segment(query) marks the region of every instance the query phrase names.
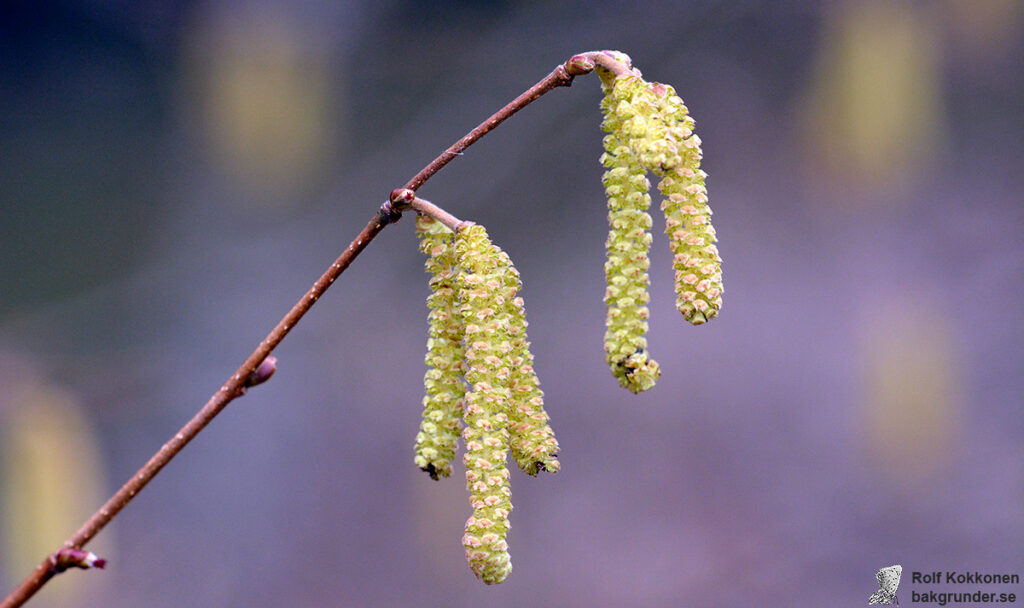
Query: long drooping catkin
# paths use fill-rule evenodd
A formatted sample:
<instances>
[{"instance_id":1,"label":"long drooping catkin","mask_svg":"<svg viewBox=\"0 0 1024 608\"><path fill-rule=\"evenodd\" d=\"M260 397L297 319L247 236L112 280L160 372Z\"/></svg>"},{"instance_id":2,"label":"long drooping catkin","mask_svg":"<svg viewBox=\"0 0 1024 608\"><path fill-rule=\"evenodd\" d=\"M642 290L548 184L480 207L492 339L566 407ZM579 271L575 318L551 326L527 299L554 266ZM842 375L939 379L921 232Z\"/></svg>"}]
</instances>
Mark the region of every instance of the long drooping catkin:
<instances>
[{"instance_id":1,"label":"long drooping catkin","mask_svg":"<svg viewBox=\"0 0 1024 608\"><path fill-rule=\"evenodd\" d=\"M505 269L501 276L502 297L509 321L508 334L508 345L501 343L501 350L508 348L506 356L510 365L510 374L506 381L510 390L508 409L511 453L520 469L533 476L542 471L557 473L561 466L557 459L558 443L548 422L549 416L545 410L538 377L533 367L534 362L527 336L527 324L523 299L517 295L521 285L519 274L506 254L499 251L500 262Z\"/></svg>"},{"instance_id":2,"label":"long drooping catkin","mask_svg":"<svg viewBox=\"0 0 1024 608\"><path fill-rule=\"evenodd\" d=\"M463 345L464 323L458 309L458 293L456 259L453 242L454 234L442 224L427 216L418 216L416 227L421 251L428 256L425 266L430 275L431 294L428 298L429 314L429 328L428 349L425 359L428 369L424 377L425 395L423 402L423 416L416 440L415 464L435 478L449 476L459 434L465 388L461 378L464 353Z\"/></svg>"},{"instance_id":3,"label":"long drooping catkin","mask_svg":"<svg viewBox=\"0 0 1024 608\"><path fill-rule=\"evenodd\" d=\"M633 119L640 117L631 101L631 90L622 86L623 79L616 79L606 90L606 95L602 103L605 119L602 126L608 133L604 139L605 152L600 159L606 170L603 179L608 205L609 233L606 244L607 256L605 267L607 286L605 295L606 313L605 351L610 370L622 386L637 394L653 386L660 373L658 365L647 353L649 260L651 218L647 210L650 205L649 186L644 167L628 144L632 131L637 128Z\"/></svg>"},{"instance_id":4,"label":"long drooping catkin","mask_svg":"<svg viewBox=\"0 0 1024 608\"><path fill-rule=\"evenodd\" d=\"M501 262L483 227L472 225L460 229L455 240L459 266L460 310L466 330L466 380L471 387L466 396L464 437L466 476L473 513L467 521L463 542L468 563L475 574L486 584L503 582L512 569L506 537L510 526L508 517L511 510L509 475L506 462L509 441L507 408L510 392L505 381L512 373L502 356L503 344L507 343L510 323L501 292Z\"/></svg>"},{"instance_id":5,"label":"long drooping catkin","mask_svg":"<svg viewBox=\"0 0 1024 608\"><path fill-rule=\"evenodd\" d=\"M670 85L653 85L652 90L656 95L657 123L664 125L663 137L671 144L667 162L652 165L648 168L662 178L658 187L665 198L661 204L666 220L666 230L674 256L675 282L678 308L688 322L698 326L715 317L721 308L723 288L720 256L716 245L717 237L711 222L712 211L709 206L705 181L706 175L700 168L702 156L699 137L693 133L694 122L683 102Z\"/></svg>"},{"instance_id":6,"label":"long drooping catkin","mask_svg":"<svg viewBox=\"0 0 1024 608\"><path fill-rule=\"evenodd\" d=\"M605 152L600 159L607 169L603 179L608 203L610 228L607 246L606 280L607 327L605 348L610 369L621 385L636 393L652 387L659 374L657 364L647 356L646 343L650 233L648 170L662 178L658 187L665 197L662 205L674 261L677 307L687 321L698 326L716 316L721 306L723 290L721 264L704 181L707 175L700 169L700 140L693 132L694 121L672 86L646 82L635 69L630 74L602 74L605 97L602 101ZM615 56L628 64L628 57L620 53Z\"/></svg>"}]
</instances>

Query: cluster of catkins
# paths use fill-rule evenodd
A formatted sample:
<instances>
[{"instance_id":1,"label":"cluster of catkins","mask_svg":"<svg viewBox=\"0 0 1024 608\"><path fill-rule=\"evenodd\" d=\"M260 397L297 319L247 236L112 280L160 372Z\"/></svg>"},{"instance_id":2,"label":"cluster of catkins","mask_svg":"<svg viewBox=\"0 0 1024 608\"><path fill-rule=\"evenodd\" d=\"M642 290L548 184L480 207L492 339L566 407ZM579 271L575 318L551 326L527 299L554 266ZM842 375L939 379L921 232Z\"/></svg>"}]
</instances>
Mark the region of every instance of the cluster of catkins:
<instances>
[{"instance_id":1,"label":"cluster of catkins","mask_svg":"<svg viewBox=\"0 0 1024 608\"><path fill-rule=\"evenodd\" d=\"M511 507L507 456L510 451L519 468L533 477L540 471L558 472L557 442L549 424L528 343L519 275L506 254L491 243L483 226L463 221L455 231L426 215L419 215L416 227L430 280L428 354L423 417L417 437L415 463L433 478L449 477L460 433L465 445L464 461L472 511L462 540L471 570L488 585L503 582L511 571L507 540ZM657 175L674 259L677 306L688 322L699 326L717 315L722 303L721 265L704 182L706 174L700 170L701 149L686 107L671 86L646 82L635 69L624 75L599 69L605 96L601 106L604 112L604 184L608 202L610 229L607 245L607 327L605 347L609 367L620 384L636 394L653 386L660 373L657 363L646 354L649 248L652 240L648 172ZM629 56L611 51L612 56L629 66Z\"/></svg>"},{"instance_id":2,"label":"cluster of catkins","mask_svg":"<svg viewBox=\"0 0 1024 608\"><path fill-rule=\"evenodd\" d=\"M423 417L416 443L415 463L435 479L449 476L460 431L465 445L464 463L472 510L462 540L471 569L485 584L502 583L512 569L506 541L511 505L507 455L510 451L520 469L534 477L540 471L558 472L560 466L557 457L558 445L548 421L527 338L523 299L516 295L522 283L507 254L491 243L483 226L466 222L455 232L428 216L420 215L416 226L422 252L427 255L426 268L430 274L429 331Z\"/></svg>"},{"instance_id":3,"label":"cluster of catkins","mask_svg":"<svg viewBox=\"0 0 1024 608\"><path fill-rule=\"evenodd\" d=\"M599 70L605 95L602 104L605 153L600 158L606 169L603 179L608 205L610 229L607 244L606 280L607 329L605 339L606 358L612 373L622 386L637 394L653 386L660 373L658 365L647 353L649 248L652 241L648 171L661 178L658 188L665 198L661 204L674 257L677 308L688 322L698 326L716 316L721 306L723 293L721 266L705 185L706 174L700 168L700 139L693 132L694 121L672 86L644 81L635 68L628 76ZM612 55L629 66L629 57L618 52Z\"/></svg>"}]
</instances>

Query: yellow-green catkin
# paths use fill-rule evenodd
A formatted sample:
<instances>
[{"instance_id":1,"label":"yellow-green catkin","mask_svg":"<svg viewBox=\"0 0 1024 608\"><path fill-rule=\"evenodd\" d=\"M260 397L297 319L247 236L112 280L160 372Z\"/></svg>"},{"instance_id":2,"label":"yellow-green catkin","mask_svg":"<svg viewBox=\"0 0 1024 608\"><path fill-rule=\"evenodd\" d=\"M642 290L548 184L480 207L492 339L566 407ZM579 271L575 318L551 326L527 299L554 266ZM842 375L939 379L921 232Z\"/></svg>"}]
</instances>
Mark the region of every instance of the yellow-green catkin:
<instances>
[{"instance_id":1,"label":"yellow-green catkin","mask_svg":"<svg viewBox=\"0 0 1024 608\"><path fill-rule=\"evenodd\" d=\"M425 358L428 369L424 378L425 391L423 415L415 447L415 464L435 479L449 476L460 430L462 407L465 389L461 376L464 356L462 340L465 331L461 314L458 309L458 289L454 233L438 221L422 215L417 218L416 228L421 250L428 257L425 266L430 278L428 351Z\"/></svg>"},{"instance_id":2,"label":"yellow-green catkin","mask_svg":"<svg viewBox=\"0 0 1024 608\"><path fill-rule=\"evenodd\" d=\"M612 373L623 387L637 393L652 388L660 373L658 365L647 353L649 259L651 217L647 211L650 205L649 185L644 167L629 144L633 131L639 128L634 120L644 108L631 104L634 87L620 86L625 81L633 81L634 77L616 79L605 86L606 95L602 102L605 118L602 127L609 133L604 139L605 152L600 159L606 170L603 179L608 205L609 233L606 245L608 257L605 266L607 285L605 300L607 310L605 343L606 359Z\"/></svg>"},{"instance_id":3,"label":"yellow-green catkin","mask_svg":"<svg viewBox=\"0 0 1024 608\"><path fill-rule=\"evenodd\" d=\"M701 153L699 137L693 133L694 122L685 105L670 85L645 82L635 70L632 74L613 78L603 74L605 121L605 129L617 136L616 145L626 148L643 168L661 177L659 189L665 197L661 206L666 218L666 229L674 256L675 282L678 308L686 320L695 325L702 324L716 316L721 307L723 291L721 261L716 244L717 238L712 224L705 183L706 174L700 169Z\"/></svg>"},{"instance_id":4,"label":"yellow-green catkin","mask_svg":"<svg viewBox=\"0 0 1024 608\"><path fill-rule=\"evenodd\" d=\"M709 206L705 182L706 174L699 168L702 156L699 137L693 133L694 122L683 102L670 85L654 85L651 90L657 95L658 123L664 125L663 136L675 153L666 164L652 166L651 170L662 178L658 187L665 198L661 204L666 220L666 229L674 256L675 282L677 297L677 308L688 322L698 326L717 316L722 304L723 285L722 280L721 259L716 245L717 237L710 220L712 212Z\"/></svg>"},{"instance_id":5,"label":"yellow-green catkin","mask_svg":"<svg viewBox=\"0 0 1024 608\"><path fill-rule=\"evenodd\" d=\"M519 274L505 253L501 252L500 257L507 270L502 274L503 284L503 296L509 320L509 342L511 347L507 355L510 366L510 376L507 380L510 390L510 399L508 408L511 452L520 469L534 477L541 471L556 473L561 468L557 456L559 447L543 404L543 393L540 389L539 380L533 367L534 362L526 332L527 325L523 298L516 295L521 287Z\"/></svg>"},{"instance_id":6,"label":"yellow-green catkin","mask_svg":"<svg viewBox=\"0 0 1024 608\"><path fill-rule=\"evenodd\" d=\"M652 85L637 75L628 75L616 78L610 85L605 85L606 99L606 130L614 130L644 168L653 172L672 169L679 162L677 148L670 132L675 125L666 121L667 116L661 111L664 105L656 92L661 85Z\"/></svg>"},{"instance_id":7,"label":"yellow-green catkin","mask_svg":"<svg viewBox=\"0 0 1024 608\"><path fill-rule=\"evenodd\" d=\"M509 440L507 405L510 395L506 379L512 374L505 356L512 349L508 333L510 324L502 291L502 261L498 250L490 242L485 229L477 224L460 228L455 239L459 270L460 310L465 326L466 362L465 377L471 388L465 397L464 430L466 477L473 513L467 521L463 541L467 560L473 572L487 585L503 582L512 569L506 537L510 526L508 517L511 510L509 475L506 462Z\"/></svg>"}]
</instances>

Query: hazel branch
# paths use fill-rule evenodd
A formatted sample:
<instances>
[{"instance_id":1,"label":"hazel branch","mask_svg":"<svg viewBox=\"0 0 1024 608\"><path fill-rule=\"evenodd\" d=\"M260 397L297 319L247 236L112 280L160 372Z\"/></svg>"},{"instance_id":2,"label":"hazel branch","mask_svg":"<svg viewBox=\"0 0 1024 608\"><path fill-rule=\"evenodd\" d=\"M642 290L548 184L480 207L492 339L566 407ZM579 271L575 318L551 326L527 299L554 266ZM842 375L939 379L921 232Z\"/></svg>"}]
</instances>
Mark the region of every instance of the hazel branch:
<instances>
[{"instance_id":1,"label":"hazel branch","mask_svg":"<svg viewBox=\"0 0 1024 608\"><path fill-rule=\"evenodd\" d=\"M455 231L473 224L458 219L436 206L415 196L415 191L467 148L514 114L546 93L558 87L570 86L575 76L589 73L599 66L617 75L629 73L630 68L605 51L595 51L574 56L491 116L447 149L419 172L401 189L396 189L336 260L278 323L228 380L213 394L205 405L172 437L108 500L64 543L63 547L46 558L0 603L0 608L15 608L21 606L61 570L54 567L54 556L63 556L80 550L93 538L192 440L232 401L246 392L247 388L266 381L276 368L276 359L271 360L270 354L351 263L384 227L399 220L404 209L411 208L436 218Z\"/></svg>"},{"instance_id":2,"label":"hazel branch","mask_svg":"<svg viewBox=\"0 0 1024 608\"><path fill-rule=\"evenodd\" d=\"M631 72L629 66L619 61L609 51L592 51L573 56L562 65L557 66L550 74L495 113L447 149L406 183L405 188L415 192L438 171L458 156L471 145L521 109L549 91L561 86L571 86L574 77L590 73L598 65L618 75L625 75Z\"/></svg>"},{"instance_id":3,"label":"hazel branch","mask_svg":"<svg viewBox=\"0 0 1024 608\"><path fill-rule=\"evenodd\" d=\"M550 74L495 113L443 152L406 183L405 188L415 192L428 180L441 169L459 155L467 148L514 114L546 93L560 86L571 86L573 76L569 74L564 65L559 65Z\"/></svg>"},{"instance_id":4,"label":"hazel branch","mask_svg":"<svg viewBox=\"0 0 1024 608\"><path fill-rule=\"evenodd\" d=\"M90 517L76 533L64 542L64 548L80 549L97 534L204 428L235 398L245 393L246 388L269 378L269 374L257 371L269 357L270 353L284 338L326 290L380 231L394 219L382 208L345 250L283 318L238 369L193 417L169 440L98 510ZM0 604L0 608L14 608L22 605L59 571L52 567L53 561L48 557Z\"/></svg>"}]
</instances>

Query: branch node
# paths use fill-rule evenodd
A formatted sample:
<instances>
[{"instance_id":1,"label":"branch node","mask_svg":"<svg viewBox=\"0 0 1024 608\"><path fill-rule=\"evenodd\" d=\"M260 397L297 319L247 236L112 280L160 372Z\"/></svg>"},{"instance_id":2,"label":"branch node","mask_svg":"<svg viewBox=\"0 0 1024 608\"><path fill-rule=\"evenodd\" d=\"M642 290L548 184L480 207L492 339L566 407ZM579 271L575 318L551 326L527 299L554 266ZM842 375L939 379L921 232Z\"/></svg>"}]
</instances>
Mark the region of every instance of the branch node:
<instances>
[{"instance_id":1,"label":"branch node","mask_svg":"<svg viewBox=\"0 0 1024 608\"><path fill-rule=\"evenodd\" d=\"M402 216L402 211L394 206L390 200L383 202L379 210L378 215L381 228L382 227L389 224L398 222Z\"/></svg>"}]
</instances>

